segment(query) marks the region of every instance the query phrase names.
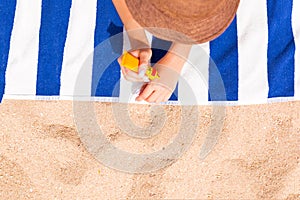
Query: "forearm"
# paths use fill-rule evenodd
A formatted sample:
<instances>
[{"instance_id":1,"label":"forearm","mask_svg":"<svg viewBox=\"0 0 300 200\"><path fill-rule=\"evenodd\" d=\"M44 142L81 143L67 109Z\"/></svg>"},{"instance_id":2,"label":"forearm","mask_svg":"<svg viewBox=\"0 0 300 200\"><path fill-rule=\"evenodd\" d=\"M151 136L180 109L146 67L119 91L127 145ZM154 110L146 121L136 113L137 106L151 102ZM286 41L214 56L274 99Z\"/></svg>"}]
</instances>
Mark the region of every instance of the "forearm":
<instances>
[{"instance_id":1,"label":"forearm","mask_svg":"<svg viewBox=\"0 0 300 200\"><path fill-rule=\"evenodd\" d=\"M166 65L170 67L178 73L180 73L182 69L184 64L187 60L192 46L190 45L183 44L177 43L173 43L169 50L165 56L164 59L167 59L167 62L170 64Z\"/></svg>"},{"instance_id":2,"label":"forearm","mask_svg":"<svg viewBox=\"0 0 300 200\"><path fill-rule=\"evenodd\" d=\"M125 0L112 0L113 3L123 23L128 34L132 49L150 48L149 47L149 43L144 30L134 19L129 10L126 4Z\"/></svg>"}]
</instances>

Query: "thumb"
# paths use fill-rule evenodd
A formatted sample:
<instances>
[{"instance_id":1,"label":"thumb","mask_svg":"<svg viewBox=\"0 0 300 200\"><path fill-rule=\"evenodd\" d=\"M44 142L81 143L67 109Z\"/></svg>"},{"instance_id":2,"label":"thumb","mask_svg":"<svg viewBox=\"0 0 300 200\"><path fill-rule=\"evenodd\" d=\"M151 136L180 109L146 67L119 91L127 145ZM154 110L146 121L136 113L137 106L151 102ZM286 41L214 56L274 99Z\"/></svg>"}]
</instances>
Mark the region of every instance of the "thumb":
<instances>
[{"instance_id":1,"label":"thumb","mask_svg":"<svg viewBox=\"0 0 300 200\"><path fill-rule=\"evenodd\" d=\"M149 61L152 55L151 50L149 51L141 50L139 55L139 59L140 63L139 61L139 66L146 65L150 64L149 63Z\"/></svg>"},{"instance_id":2,"label":"thumb","mask_svg":"<svg viewBox=\"0 0 300 200\"><path fill-rule=\"evenodd\" d=\"M147 69L149 65L149 61L151 57L151 50L149 51L141 51L139 57L139 75L140 77L144 77Z\"/></svg>"},{"instance_id":3,"label":"thumb","mask_svg":"<svg viewBox=\"0 0 300 200\"><path fill-rule=\"evenodd\" d=\"M140 50L132 50L134 51L130 51L130 54L135 57L138 58L140 53Z\"/></svg>"}]
</instances>

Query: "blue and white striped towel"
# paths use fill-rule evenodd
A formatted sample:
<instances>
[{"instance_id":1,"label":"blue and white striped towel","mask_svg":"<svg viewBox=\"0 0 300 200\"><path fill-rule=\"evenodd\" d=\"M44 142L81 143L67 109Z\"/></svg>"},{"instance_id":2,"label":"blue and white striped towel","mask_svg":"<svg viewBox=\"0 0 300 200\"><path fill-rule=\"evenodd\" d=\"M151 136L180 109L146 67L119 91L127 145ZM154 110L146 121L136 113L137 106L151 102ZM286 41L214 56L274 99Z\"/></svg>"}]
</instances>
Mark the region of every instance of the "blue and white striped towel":
<instances>
[{"instance_id":1,"label":"blue and white striped towel","mask_svg":"<svg viewBox=\"0 0 300 200\"><path fill-rule=\"evenodd\" d=\"M96 46L110 37L123 31L123 26L110 0L4 0L0 0L0 98L15 99L72 99L73 95L78 95L102 101L117 101L122 98L126 99L131 89L121 76L120 69L116 61L110 64L99 81L94 81L98 76L93 57L93 51ZM197 104L202 105L208 104L212 101L221 101L225 103L242 104L254 104L280 100L300 100L300 0L242 0L236 17L228 29L218 38L211 42L199 45L193 47L190 58L196 60L201 67L202 80L193 76L193 69L186 64L182 73L191 87L197 98ZM211 62L208 57L197 51L197 46L201 47L214 61L221 75L226 93L226 99L216 97L212 99L209 94L216 87L214 74L211 69ZM177 89L171 99L175 100L187 97L185 86L179 82ZM79 94L74 94L74 89L79 72L83 69L84 65L85 80L81 84ZM121 38L117 51L121 53L125 39ZM151 43L169 43L154 38ZM160 57L162 52L155 52L156 59Z\"/></svg>"}]
</instances>

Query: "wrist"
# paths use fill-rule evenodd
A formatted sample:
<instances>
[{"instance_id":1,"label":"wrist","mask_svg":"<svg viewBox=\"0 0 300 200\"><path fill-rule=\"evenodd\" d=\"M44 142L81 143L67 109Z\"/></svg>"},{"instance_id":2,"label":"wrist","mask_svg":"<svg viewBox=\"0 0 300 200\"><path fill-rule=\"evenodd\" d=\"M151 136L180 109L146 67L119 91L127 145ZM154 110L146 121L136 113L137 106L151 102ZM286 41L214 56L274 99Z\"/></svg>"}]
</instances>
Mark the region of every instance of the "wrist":
<instances>
[{"instance_id":1,"label":"wrist","mask_svg":"<svg viewBox=\"0 0 300 200\"><path fill-rule=\"evenodd\" d=\"M139 49L150 48L150 45L144 29L133 19L129 21L125 24L124 25L127 32L128 36L131 46L132 49Z\"/></svg>"},{"instance_id":2,"label":"wrist","mask_svg":"<svg viewBox=\"0 0 300 200\"><path fill-rule=\"evenodd\" d=\"M160 61L163 65L162 67L172 68L171 69L179 74L180 74L183 67L187 59L187 58L174 52L170 52L170 51L166 53L166 54Z\"/></svg>"}]
</instances>

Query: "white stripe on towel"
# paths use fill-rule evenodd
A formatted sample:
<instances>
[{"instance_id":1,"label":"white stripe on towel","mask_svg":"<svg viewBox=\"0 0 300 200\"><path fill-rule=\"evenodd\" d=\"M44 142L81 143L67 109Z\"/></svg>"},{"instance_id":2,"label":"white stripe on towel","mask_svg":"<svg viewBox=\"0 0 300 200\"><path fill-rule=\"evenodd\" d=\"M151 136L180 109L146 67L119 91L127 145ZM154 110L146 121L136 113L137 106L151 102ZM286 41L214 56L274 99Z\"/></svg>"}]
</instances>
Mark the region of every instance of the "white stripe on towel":
<instances>
[{"instance_id":1,"label":"white stripe on towel","mask_svg":"<svg viewBox=\"0 0 300 200\"><path fill-rule=\"evenodd\" d=\"M120 70L121 75L120 82L120 87L119 102L126 103L130 101L131 91L132 83L126 80L125 79L123 75ZM123 27L123 52L126 51L130 50L130 44L128 36L126 33L125 27Z\"/></svg>"},{"instance_id":2,"label":"white stripe on towel","mask_svg":"<svg viewBox=\"0 0 300 200\"><path fill-rule=\"evenodd\" d=\"M187 84L183 84L183 82L179 80L178 89L178 99L181 103L186 105L197 104L207 104L208 100L208 79L209 59L210 49L209 42L206 43L192 46L192 48L188 60L185 64L181 72L181 76ZM191 95L194 95L195 99L191 98ZM190 94L191 91L194 94ZM196 99L196 102L192 101Z\"/></svg>"},{"instance_id":3,"label":"white stripe on towel","mask_svg":"<svg viewBox=\"0 0 300 200\"><path fill-rule=\"evenodd\" d=\"M17 3L14 22L14 26L12 32L11 38L10 49L6 74L6 81L5 94L33 95L37 94L36 93L36 88L38 56L39 40L39 34L41 15L41 0L28 0L24 1L20 0Z\"/></svg>"},{"instance_id":4,"label":"white stripe on towel","mask_svg":"<svg viewBox=\"0 0 300 200\"><path fill-rule=\"evenodd\" d=\"M292 25L294 37L296 49L295 54L295 93L294 95L295 99L300 100L300 19L300 1L294 0L296 1L293 1L292 23Z\"/></svg>"},{"instance_id":5,"label":"white stripe on towel","mask_svg":"<svg viewBox=\"0 0 300 200\"><path fill-rule=\"evenodd\" d=\"M92 69L93 61L94 39L94 34L96 19L96 14L97 0L73 0L70 15L68 31L64 51L64 57L62 66L61 77L61 81L60 96L90 96L91 94ZM74 91L77 78L79 73L85 73L80 77L84 77L85 81L80 81L82 84Z\"/></svg>"},{"instance_id":6,"label":"white stripe on towel","mask_svg":"<svg viewBox=\"0 0 300 200\"><path fill-rule=\"evenodd\" d=\"M254 103L263 103L267 102L268 94L268 84L267 61L268 30L267 13L266 1L262 0L241 0L237 15L238 42L239 64L239 95L238 99L240 104Z\"/></svg>"}]
</instances>

